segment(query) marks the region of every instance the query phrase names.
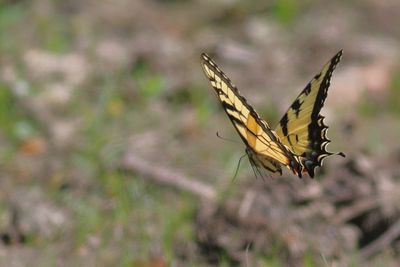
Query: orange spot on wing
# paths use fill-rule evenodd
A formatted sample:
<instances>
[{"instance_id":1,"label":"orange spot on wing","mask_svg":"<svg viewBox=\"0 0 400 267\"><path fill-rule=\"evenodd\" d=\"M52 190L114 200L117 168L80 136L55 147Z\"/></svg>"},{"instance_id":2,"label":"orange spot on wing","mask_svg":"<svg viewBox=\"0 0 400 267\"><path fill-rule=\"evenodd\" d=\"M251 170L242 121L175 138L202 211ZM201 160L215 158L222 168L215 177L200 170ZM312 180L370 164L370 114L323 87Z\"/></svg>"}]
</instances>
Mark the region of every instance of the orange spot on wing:
<instances>
[{"instance_id":1,"label":"orange spot on wing","mask_svg":"<svg viewBox=\"0 0 400 267\"><path fill-rule=\"evenodd\" d=\"M255 147L256 141L256 136L254 136L258 133L259 127L259 125L253 116L249 115L247 121L246 125L247 127L247 139L248 143L251 147Z\"/></svg>"}]
</instances>

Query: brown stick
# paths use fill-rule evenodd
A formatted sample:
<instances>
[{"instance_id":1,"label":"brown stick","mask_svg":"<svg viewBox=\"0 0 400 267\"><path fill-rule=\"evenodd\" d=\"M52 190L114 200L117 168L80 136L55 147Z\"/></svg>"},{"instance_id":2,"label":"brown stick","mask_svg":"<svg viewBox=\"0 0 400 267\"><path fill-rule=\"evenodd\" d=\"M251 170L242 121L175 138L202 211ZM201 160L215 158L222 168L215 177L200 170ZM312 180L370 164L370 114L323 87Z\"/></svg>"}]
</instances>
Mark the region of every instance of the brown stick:
<instances>
[{"instance_id":1,"label":"brown stick","mask_svg":"<svg viewBox=\"0 0 400 267\"><path fill-rule=\"evenodd\" d=\"M400 236L400 219L399 219L383 234L367 246L360 250L360 254L361 258L365 260L366 259L373 255L382 250L386 247L390 245L391 242Z\"/></svg>"},{"instance_id":2,"label":"brown stick","mask_svg":"<svg viewBox=\"0 0 400 267\"><path fill-rule=\"evenodd\" d=\"M366 198L359 200L352 205L348 207L344 208L341 209L336 216L335 215L334 221L336 224L340 224L348 221L354 218L367 211L375 208L379 206L379 199L375 197L369 197L371 198Z\"/></svg>"},{"instance_id":3,"label":"brown stick","mask_svg":"<svg viewBox=\"0 0 400 267\"><path fill-rule=\"evenodd\" d=\"M151 179L158 183L163 184L187 191L193 194L212 201L216 201L217 194L216 190L214 190L212 186L208 185L193 178L189 178L181 173L172 170L165 167L156 166L155 164L151 164L140 158L136 156L131 153L127 153L123 159L122 164L122 168L126 169L130 171L138 172L146 178Z\"/></svg>"}]
</instances>

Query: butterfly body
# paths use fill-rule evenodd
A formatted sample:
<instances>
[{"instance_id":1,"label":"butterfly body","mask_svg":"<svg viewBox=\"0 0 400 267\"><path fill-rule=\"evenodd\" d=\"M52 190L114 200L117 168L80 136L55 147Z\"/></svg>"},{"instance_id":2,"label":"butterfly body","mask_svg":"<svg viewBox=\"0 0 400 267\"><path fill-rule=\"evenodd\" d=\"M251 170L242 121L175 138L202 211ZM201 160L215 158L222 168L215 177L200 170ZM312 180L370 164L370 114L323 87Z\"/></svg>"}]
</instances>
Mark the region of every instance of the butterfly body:
<instances>
[{"instance_id":1,"label":"butterfly body","mask_svg":"<svg viewBox=\"0 0 400 267\"><path fill-rule=\"evenodd\" d=\"M284 115L275 129L271 129L267 122L261 118L255 110L241 94L237 88L208 55L202 53L201 58L203 70L210 82L231 122L246 146L246 152L252 165L258 169L263 168L273 173L282 174L281 164L285 166L301 178L303 173L307 173L313 178L315 168L321 165L324 158L336 153L326 152L326 145L331 141L326 137L327 127L323 121L324 117L319 113L324 103L330 83L332 73L341 56L341 50L326 64L321 72L315 76L303 90ZM341 152L336 154L344 156Z\"/></svg>"}]
</instances>

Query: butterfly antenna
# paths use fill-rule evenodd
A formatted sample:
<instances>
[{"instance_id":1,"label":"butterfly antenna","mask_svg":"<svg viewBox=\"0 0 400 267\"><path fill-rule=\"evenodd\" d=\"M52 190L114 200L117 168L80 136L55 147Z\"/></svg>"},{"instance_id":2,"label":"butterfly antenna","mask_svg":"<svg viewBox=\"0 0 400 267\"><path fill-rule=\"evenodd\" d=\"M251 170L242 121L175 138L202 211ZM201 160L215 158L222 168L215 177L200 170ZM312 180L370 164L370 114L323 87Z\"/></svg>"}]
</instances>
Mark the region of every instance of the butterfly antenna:
<instances>
[{"instance_id":1,"label":"butterfly antenna","mask_svg":"<svg viewBox=\"0 0 400 267\"><path fill-rule=\"evenodd\" d=\"M216 133L217 137L225 141L233 142L234 143L239 143L237 141L230 139L224 137L220 135L218 131Z\"/></svg>"},{"instance_id":2,"label":"butterfly antenna","mask_svg":"<svg viewBox=\"0 0 400 267\"><path fill-rule=\"evenodd\" d=\"M238 162L234 177L233 176L233 181L236 179L240 165L242 160L247 154L245 154L241 156Z\"/></svg>"}]
</instances>

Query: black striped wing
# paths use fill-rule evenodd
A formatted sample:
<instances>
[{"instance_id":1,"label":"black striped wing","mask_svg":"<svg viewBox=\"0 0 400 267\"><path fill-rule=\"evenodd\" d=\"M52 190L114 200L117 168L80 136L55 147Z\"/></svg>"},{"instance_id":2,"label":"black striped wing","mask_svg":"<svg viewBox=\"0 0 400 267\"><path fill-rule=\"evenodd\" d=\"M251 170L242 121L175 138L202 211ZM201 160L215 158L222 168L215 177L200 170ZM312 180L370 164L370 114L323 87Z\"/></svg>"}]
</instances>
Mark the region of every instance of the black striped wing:
<instances>
[{"instance_id":1,"label":"black striped wing","mask_svg":"<svg viewBox=\"0 0 400 267\"><path fill-rule=\"evenodd\" d=\"M314 175L314 170L317 166L321 166L324 158L333 154L345 155L342 153L334 153L326 151L326 146L330 141L327 136L327 131L328 127L324 123L324 117L320 113L322 107L326 98L332 74L342 55L342 51L339 51L307 85L283 116L275 130L283 144L289 146L296 155L301 157L302 165L312 178Z\"/></svg>"},{"instance_id":2,"label":"black striped wing","mask_svg":"<svg viewBox=\"0 0 400 267\"><path fill-rule=\"evenodd\" d=\"M269 126L266 121L262 120L258 114L247 102L236 87L230 80L206 54L201 54L201 61L202 67L206 76L210 82L227 115L241 138L246 145L246 151L252 164L258 167L263 167L272 172L277 172L281 173L280 163L293 170L295 173L300 172L301 175L300 165L298 160L287 147L282 144L279 139Z\"/></svg>"}]
</instances>

